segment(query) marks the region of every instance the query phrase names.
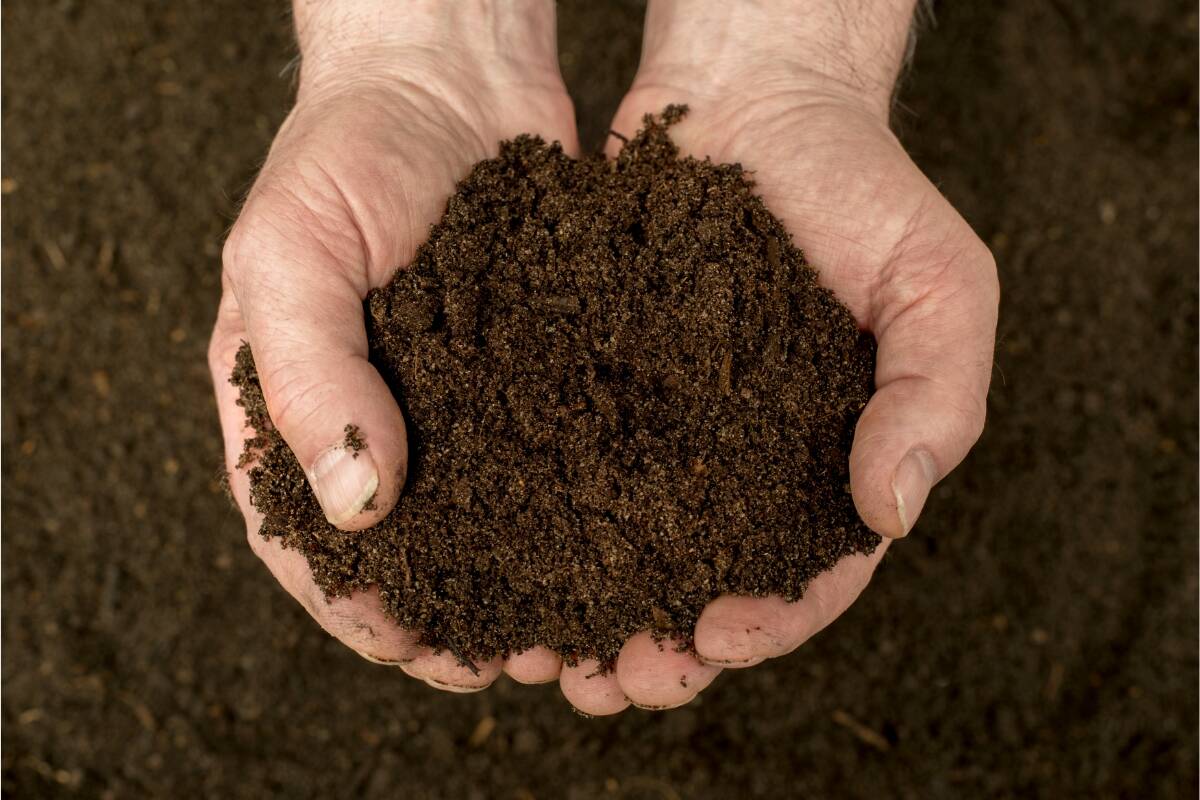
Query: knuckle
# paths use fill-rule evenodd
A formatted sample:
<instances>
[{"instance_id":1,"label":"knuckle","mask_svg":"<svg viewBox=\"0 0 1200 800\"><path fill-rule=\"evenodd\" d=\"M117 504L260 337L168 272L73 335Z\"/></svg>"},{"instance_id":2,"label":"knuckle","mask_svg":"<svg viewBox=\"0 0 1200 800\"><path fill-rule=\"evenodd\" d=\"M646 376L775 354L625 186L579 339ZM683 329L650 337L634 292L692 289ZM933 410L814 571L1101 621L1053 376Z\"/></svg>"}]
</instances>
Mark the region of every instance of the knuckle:
<instances>
[{"instance_id":1,"label":"knuckle","mask_svg":"<svg viewBox=\"0 0 1200 800\"><path fill-rule=\"evenodd\" d=\"M259 212L257 202L252 201L253 205L248 205L230 231L222 248L222 265L233 286L242 287L251 276L267 262L263 255L276 249L283 234L269 216Z\"/></svg>"},{"instance_id":2,"label":"knuckle","mask_svg":"<svg viewBox=\"0 0 1200 800\"><path fill-rule=\"evenodd\" d=\"M272 421L283 432L301 430L310 424L324 404L324 400L329 394L325 383L313 380L313 370L306 365L293 359L276 360L266 359L272 365L267 371L260 373L264 394Z\"/></svg>"},{"instance_id":3,"label":"knuckle","mask_svg":"<svg viewBox=\"0 0 1200 800\"><path fill-rule=\"evenodd\" d=\"M974 445L981 437L986 425L986 400L982 398L974 398L972 403L974 407L966 414L965 432L969 445Z\"/></svg>"},{"instance_id":4,"label":"knuckle","mask_svg":"<svg viewBox=\"0 0 1200 800\"><path fill-rule=\"evenodd\" d=\"M228 377L224 374L227 370L225 353L226 349L225 338L222 334L218 323L211 333L206 353L207 361L210 370L215 380L222 380Z\"/></svg>"},{"instance_id":5,"label":"knuckle","mask_svg":"<svg viewBox=\"0 0 1200 800\"><path fill-rule=\"evenodd\" d=\"M206 355L209 368L215 380L222 381L227 380L234 365L236 354L242 342L242 337L238 335L238 328L229 324L228 313L225 309L224 300L221 307L218 311L218 316L210 334Z\"/></svg>"},{"instance_id":6,"label":"knuckle","mask_svg":"<svg viewBox=\"0 0 1200 800\"><path fill-rule=\"evenodd\" d=\"M990 265L986 271L986 275L983 282L983 290L989 306L994 309L999 307L1001 296L1001 288L997 268L994 260L990 254L988 256Z\"/></svg>"},{"instance_id":7,"label":"knuckle","mask_svg":"<svg viewBox=\"0 0 1200 800\"><path fill-rule=\"evenodd\" d=\"M323 229L322 221L329 215L319 212L320 204L303 193L289 187L286 179L265 176L260 178L240 215L227 236L222 249L222 263L227 272L236 279L254 270L267 261L263 256L278 251Z\"/></svg>"},{"instance_id":8,"label":"knuckle","mask_svg":"<svg viewBox=\"0 0 1200 800\"><path fill-rule=\"evenodd\" d=\"M245 214L243 214L230 230L223 244L221 256L222 265L226 272L231 274L235 272L245 248L246 234Z\"/></svg>"},{"instance_id":9,"label":"knuckle","mask_svg":"<svg viewBox=\"0 0 1200 800\"><path fill-rule=\"evenodd\" d=\"M993 308L998 306L1000 298L1000 287L997 263L993 253L982 240L976 239L975 251L971 258L972 263L976 265L974 281L982 299L987 306Z\"/></svg>"},{"instance_id":10,"label":"knuckle","mask_svg":"<svg viewBox=\"0 0 1200 800\"><path fill-rule=\"evenodd\" d=\"M249 547L256 557L265 562L266 558L266 541L258 532L247 525L246 534L247 542Z\"/></svg>"},{"instance_id":11,"label":"knuckle","mask_svg":"<svg viewBox=\"0 0 1200 800\"><path fill-rule=\"evenodd\" d=\"M243 273L257 270L270 260L261 255L294 252L297 247L307 251L319 251L326 260L339 267L348 267L365 257L366 248L363 234L349 200L337 182L317 160L296 158L286 165L275 169L259 178L243 211L227 238L223 256L224 264Z\"/></svg>"},{"instance_id":12,"label":"knuckle","mask_svg":"<svg viewBox=\"0 0 1200 800\"><path fill-rule=\"evenodd\" d=\"M946 434L950 443L954 445L952 449L959 450L964 454L979 440L985 427L986 419L986 396L967 389L962 389L956 392L957 398L953 400L948 399L946 404L948 413Z\"/></svg>"}]
</instances>

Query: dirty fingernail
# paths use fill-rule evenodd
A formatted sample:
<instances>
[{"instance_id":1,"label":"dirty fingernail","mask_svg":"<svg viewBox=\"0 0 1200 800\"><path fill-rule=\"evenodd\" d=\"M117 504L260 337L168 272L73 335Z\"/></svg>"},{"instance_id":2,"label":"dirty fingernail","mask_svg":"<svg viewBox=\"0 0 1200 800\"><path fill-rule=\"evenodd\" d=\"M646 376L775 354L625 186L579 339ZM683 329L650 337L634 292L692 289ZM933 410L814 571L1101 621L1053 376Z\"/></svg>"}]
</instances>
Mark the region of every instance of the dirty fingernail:
<instances>
[{"instance_id":1,"label":"dirty fingernail","mask_svg":"<svg viewBox=\"0 0 1200 800\"><path fill-rule=\"evenodd\" d=\"M894 475L892 485L902 535L907 535L921 512L936 477L936 467L929 453L921 449L913 449L902 459Z\"/></svg>"},{"instance_id":2,"label":"dirty fingernail","mask_svg":"<svg viewBox=\"0 0 1200 800\"><path fill-rule=\"evenodd\" d=\"M449 683L432 678L425 678L425 683L431 687L439 690L462 694L469 693L476 693L487 689L489 685L477 685L473 686Z\"/></svg>"},{"instance_id":3,"label":"dirty fingernail","mask_svg":"<svg viewBox=\"0 0 1200 800\"><path fill-rule=\"evenodd\" d=\"M334 525L343 524L361 512L377 491L379 483L378 473L374 460L367 450L354 451L342 445L338 445L324 452L315 462L310 472L310 483L328 521Z\"/></svg>"},{"instance_id":4,"label":"dirty fingernail","mask_svg":"<svg viewBox=\"0 0 1200 800\"><path fill-rule=\"evenodd\" d=\"M406 660L396 659L386 659L373 656L365 652L356 650L355 652L363 658L375 664L387 666L400 666L409 662L411 659Z\"/></svg>"}]
</instances>

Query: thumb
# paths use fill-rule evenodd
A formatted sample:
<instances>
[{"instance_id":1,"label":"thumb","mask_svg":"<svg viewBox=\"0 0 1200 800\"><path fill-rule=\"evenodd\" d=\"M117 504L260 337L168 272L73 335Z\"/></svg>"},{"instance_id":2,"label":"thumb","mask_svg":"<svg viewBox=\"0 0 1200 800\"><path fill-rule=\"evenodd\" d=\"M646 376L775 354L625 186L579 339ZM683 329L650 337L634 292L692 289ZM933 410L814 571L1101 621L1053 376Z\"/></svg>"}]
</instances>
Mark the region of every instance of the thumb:
<instances>
[{"instance_id":1,"label":"thumb","mask_svg":"<svg viewBox=\"0 0 1200 800\"><path fill-rule=\"evenodd\" d=\"M303 467L313 491L330 523L345 530L360 530L379 522L396 502L404 482L407 465L407 444L403 416L387 384L369 361L362 302L368 289L365 266L349 267L363 252L353 233L328 236L319 218L289 222L294 216L255 217L250 205L226 242L224 257L226 274L239 303L270 418ZM352 220L342 231L356 232Z\"/></svg>"},{"instance_id":2,"label":"thumb","mask_svg":"<svg viewBox=\"0 0 1200 800\"><path fill-rule=\"evenodd\" d=\"M905 536L915 523L933 485L960 463L983 430L994 343L999 292L994 263L988 250L954 213L963 247L947 247L948 238L938 236L936 248L909 247L889 266L872 314L877 342L876 391L858 420L850 458L851 489L859 515L876 533L893 538Z\"/></svg>"}]
</instances>

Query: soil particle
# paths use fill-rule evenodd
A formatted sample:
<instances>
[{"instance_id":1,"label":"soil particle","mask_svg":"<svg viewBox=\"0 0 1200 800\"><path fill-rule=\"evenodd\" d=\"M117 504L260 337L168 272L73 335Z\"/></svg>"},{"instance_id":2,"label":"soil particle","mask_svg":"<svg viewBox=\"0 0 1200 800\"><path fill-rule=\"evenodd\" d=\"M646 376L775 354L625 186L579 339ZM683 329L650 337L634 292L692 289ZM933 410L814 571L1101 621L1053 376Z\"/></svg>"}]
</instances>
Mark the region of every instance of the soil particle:
<instances>
[{"instance_id":1,"label":"soil particle","mask_svg":"<svg viewBox=\"0 0 1200 800\"><path fill-rule=\"evenodd\" d=\"M360 451L366 449L366 444L357 425L349 424L344 428L345 437L343 445L347 450L351 451L352 457L357 458Z\"/></svg>"},{"instance_id":2,"label":"soil particle","mask_svg":"<svg viewBox=\"0 0 1200 800\"><path fill-rule=\"evenodd\" d=\"M801 597L809 580L847 555L872 551L879 539L858 520L848 489L848 452L854 425L873 388L874 342L817 278L739 167L679 157L667 130L685 111L672 106L624 146L614 165L599 156L578 160L532 136L505 142L498 157L478 164L459 187L412 266L366 299L371 358L397 396L408 420L411 464L408 484L395 510L374 528L352 534L328 526L293 455L270 425L250 353L244 348L233 378L257 435L249 444L253 503L264 516L262 532L307 555L319 586L332 596L378 584L387 611L434 646L448 648L465 664L542 644L573 662L588 657L610 665L625 639L642 629L687 642L703 605L722 593ZM356 427L348 425L345 444L357 452L364 444Z\"/></svg>"}]
</instances>

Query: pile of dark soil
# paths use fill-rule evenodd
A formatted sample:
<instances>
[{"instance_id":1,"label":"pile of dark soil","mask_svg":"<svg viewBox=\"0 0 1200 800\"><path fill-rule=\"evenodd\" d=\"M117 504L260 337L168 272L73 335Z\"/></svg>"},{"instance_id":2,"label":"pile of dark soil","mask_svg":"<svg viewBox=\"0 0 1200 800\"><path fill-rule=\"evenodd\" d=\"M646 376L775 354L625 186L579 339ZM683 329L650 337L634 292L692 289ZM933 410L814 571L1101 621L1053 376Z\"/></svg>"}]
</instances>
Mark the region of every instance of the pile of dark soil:
<instances>
[{"instance_id":1,"label":"pile of dark soil","mask_svg":"<svg viewBox=\"0 0 1200 800\"><path fill-rule=\"evenodd\" d=\"M685 110L673 106L626 144L615 164L599 156L577 161L535 137L518 137L464 179L413 265L366 299L371 358L398 397L409 423L410 469L405 495L382 523L362 533L343 533L327 523L292 452L271 428L248 348L244 348L233 378L256 431L252 499L265 518L262 533L306 554L319 585L332 596L377 584L387 607L401 624L424 632L427 641L471 660L545 644L569 660L593 656L608 664L628 637L643 628L687 640L704 604L723 593L801 597L809 580L848 554L873 551L879 539L858 520L848 488L848 454L854 425L871 392L875 342L816 278L780 223L765 208L740 166L680 158L666 130Z\"/></svg>"}]
</instances>

